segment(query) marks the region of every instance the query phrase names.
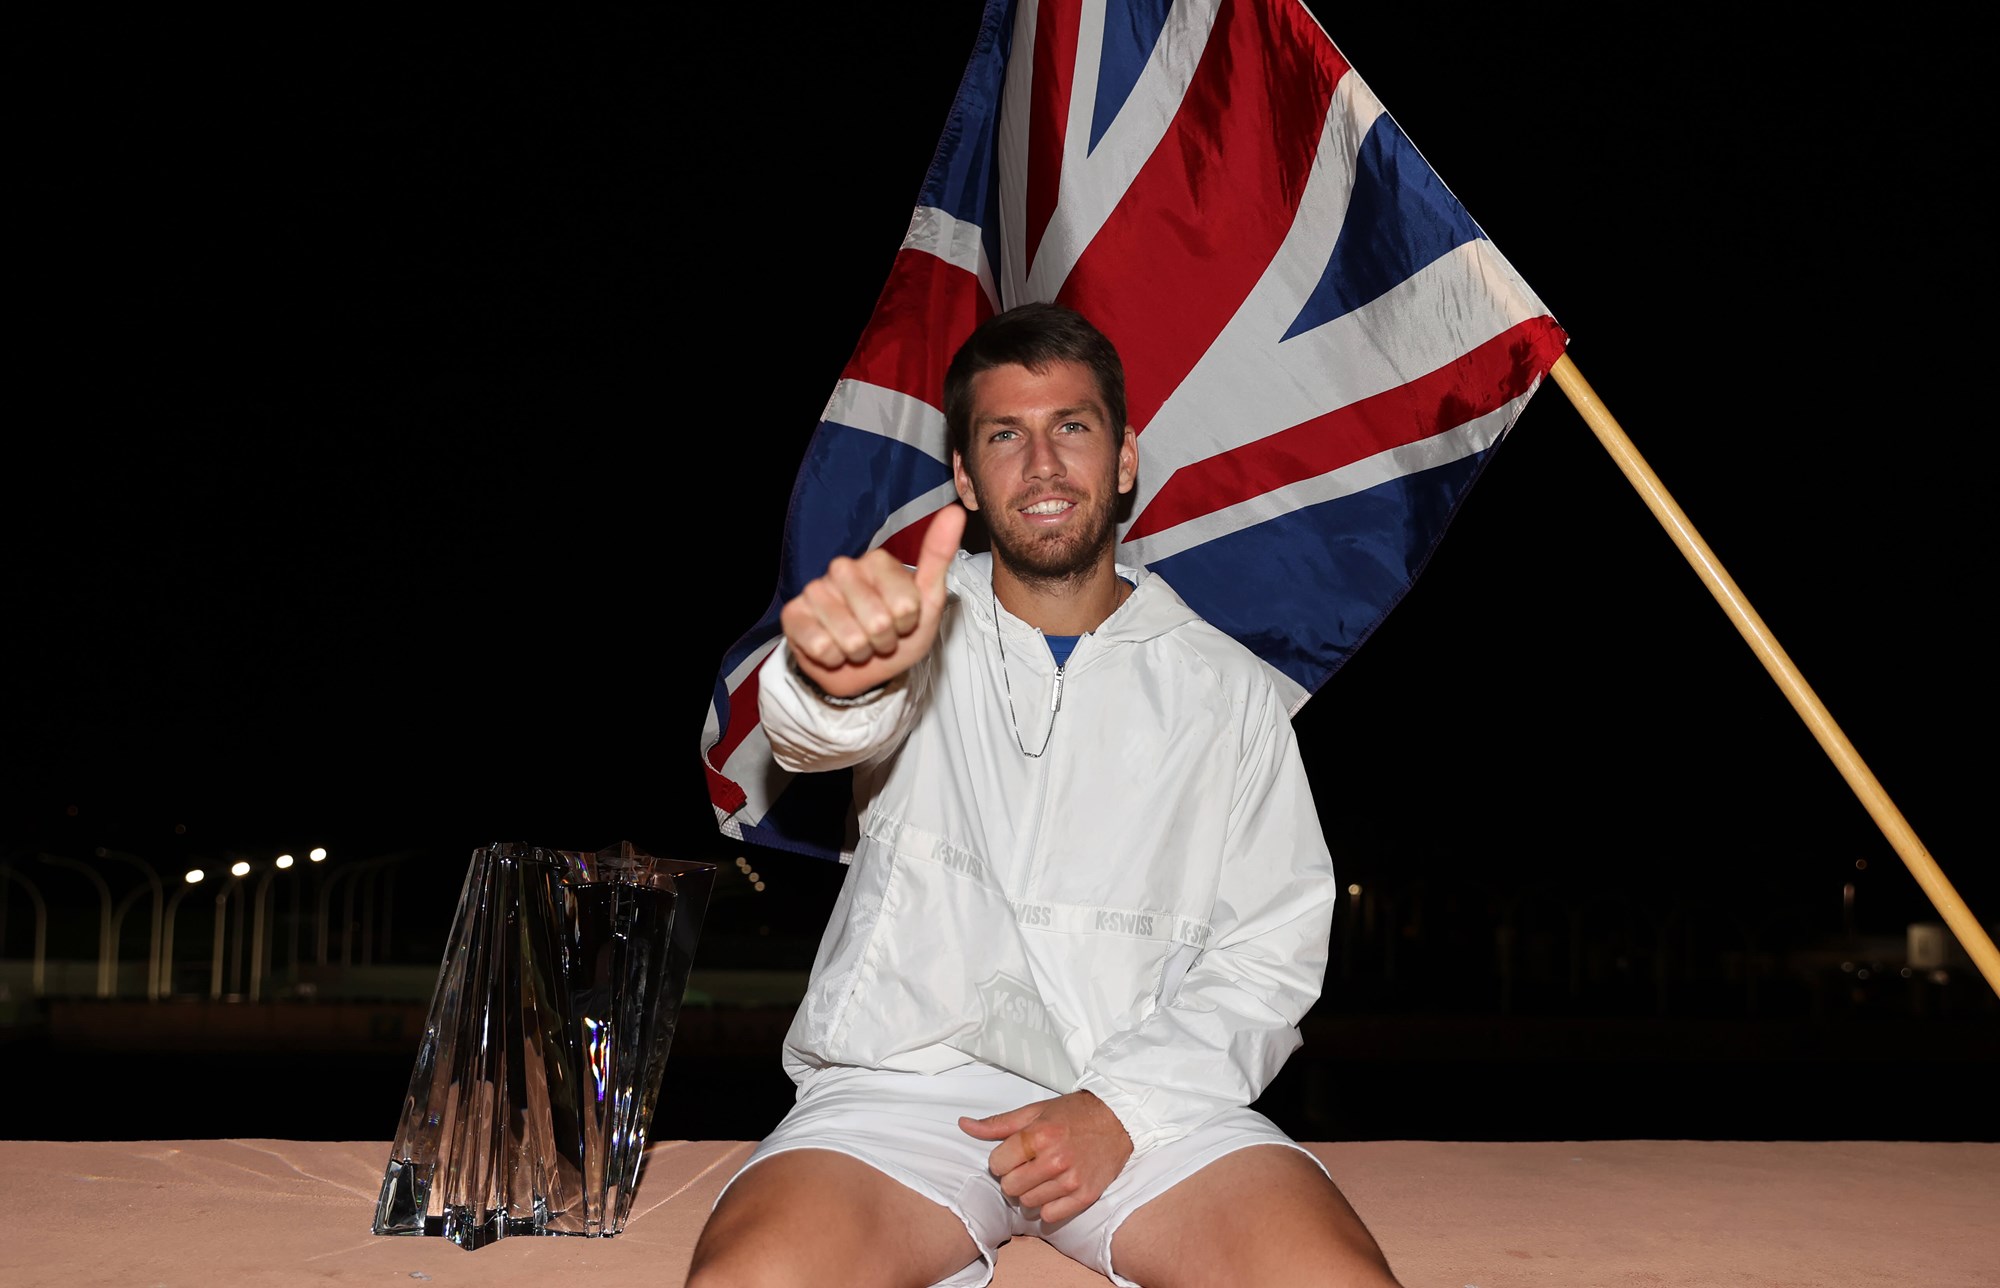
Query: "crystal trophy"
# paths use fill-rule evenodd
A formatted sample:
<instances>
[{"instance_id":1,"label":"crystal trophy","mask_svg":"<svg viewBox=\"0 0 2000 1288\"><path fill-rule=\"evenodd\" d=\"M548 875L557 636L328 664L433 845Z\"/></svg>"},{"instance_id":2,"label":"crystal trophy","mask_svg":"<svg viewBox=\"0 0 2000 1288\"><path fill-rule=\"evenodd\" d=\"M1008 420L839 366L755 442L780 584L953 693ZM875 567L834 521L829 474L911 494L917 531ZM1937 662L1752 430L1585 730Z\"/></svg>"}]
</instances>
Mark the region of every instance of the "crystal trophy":
<instances>
[{"instance_id":1,"label":"crystal trophy","mask_svg":"<svg viewBox=\"0 0 2000 1288\"><path fill-rule=\"evenodd\" d=\"M714 864L655 858L624 843L593 853L496 843L473 852L376 1206L372 1232L379 1235L441 1236L468 1250L514 1235L614 1236L626 1222L715 870Z\"/></svg>"}]
</instances>

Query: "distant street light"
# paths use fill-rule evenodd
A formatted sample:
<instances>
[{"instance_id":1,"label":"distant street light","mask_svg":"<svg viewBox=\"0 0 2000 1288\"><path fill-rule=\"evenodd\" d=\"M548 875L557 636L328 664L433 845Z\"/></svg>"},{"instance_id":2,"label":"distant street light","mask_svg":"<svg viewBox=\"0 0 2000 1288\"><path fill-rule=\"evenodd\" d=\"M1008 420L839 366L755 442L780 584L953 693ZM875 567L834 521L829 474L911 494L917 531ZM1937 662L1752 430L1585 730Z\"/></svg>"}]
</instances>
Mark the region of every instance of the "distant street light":
<instances>
[{"instance_id":1,"label":"distant street light","mask_svg":"<svg viewBox=\"0 0 2000 1288\"><path fill-rule=\"evenodd\" d=\"M157 1000L160 995L160 953L162 934L164 889L161 881L151 866L137 856L98 846L94 852L97 857L115 859L132 864L140 869L152 894L152 916L149 936L147 994L149 1000ZM112 935L115 963L118 945L121 941L122 916L131 902L143 889L135 888L120 904L114 915Z\"/></svg>"},{"instance_id":2,"label":"distant street light","mask_svg":"<svg viewBox=\"0 0 2000 1288\"><path fill-rule=\"evenodd\" d=\"M41 997L45 992L47 909L39 890L30 882L6 864L0 864L0 879L10 878L21 885L27 892L34 906L35 914L35 934L32 971L32 988L34 996Z\"/></svg>"},{"instance_id":3,"label":"distant street light","mask_svg":"<svg viewBox=\"0 0 2000 1288\"><path fill-rule=\"evenodd\" d=\"M278 872L288 870L294 866L294 856L282 853L259 879L252 901L253 909L252 963L249 990L250 1001L258 1001L261 996L263 978L268 968L268 952L266 932L266 910L270 883ZM294 895L297 888L294 883Z\"/></svg>"},{"instance_id":4,"label":"distant street light","mask_svg":"<svg viewBox=\"0 0 2000 1288\"><path fill-rule=\"evenodd\" d=\"M183 883L167 901L164 916L164 928L161 957L162 993L169 998L173 995L175 966L174 956L175 915L179 904L186 894L205 878L205 872L199 868L190 870L184 874Z\"/></svg>"},{"instance_id":5,"label":"distant street light","mask_svg":"<svg viewBox=\"0 0 2000 1288\"><path fill-rule=\"evenodd\" d=\"M219 888L216 894L210 988L211 1000L220 1000L223 995L223 952L227 913L226 903L239 886L241 879L251 869L247 862L239 861L230 868L230 879Z\"/></svg>"},{"instance_id":6,"label":"distant street light","mask_svg":"<svg viewBox=\"0 0 2000 1288\"><path fill-rule=\"evenodd\" d=\"M112 938L112 900L108 885L94 869L78 860L42 853L37 857L42 863L71 868L82 872L95 886L101 898L98 963L96 995L99 999L111 997L113 990L113 962L115 955Z\"/></svg>"},{"instance_id":7,"label":"distant street light","mask_svg":"<svg viewBox=\"0 0 2000 1288\"><path fill-rule=\"evenodd\" d=\"M288 960L289 974L296 983L298 976L301 956L300 943L302 938L301 881L291 885L290 932L288 943ZM316 847L308 853L308 862L312 865L314 890L319 890L321 880L316 866L326 863L328 852L325 847Z\"/></svg>"},{"instance_id":8,"label":"distant street light","mask_svg":"<svg viewBox=\"0 0 2000 1288\"><path fill-rule=\"evenodd\" d=\"M298 980L298 940L304 939L304 914L297 909L300 896L297 891L307 882L292 882L292 939L290 943L290 965L292 969L292 980ZM312 865L312 889L316 895L320 889L320 873L317 868L326 861L326 846L314 846L306 856L306 862Z\"/></svg>"}]
</instances>

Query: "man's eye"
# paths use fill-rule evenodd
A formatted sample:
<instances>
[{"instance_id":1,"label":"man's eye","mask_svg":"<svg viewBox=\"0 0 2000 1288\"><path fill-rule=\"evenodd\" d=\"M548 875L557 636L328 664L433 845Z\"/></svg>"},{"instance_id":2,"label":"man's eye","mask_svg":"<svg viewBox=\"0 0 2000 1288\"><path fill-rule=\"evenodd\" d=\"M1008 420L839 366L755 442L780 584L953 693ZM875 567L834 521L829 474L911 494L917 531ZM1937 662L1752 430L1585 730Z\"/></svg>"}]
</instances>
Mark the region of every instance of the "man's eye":
<instances>
[{"instance_id":1,"label":"man's eye","mask_svg":"<svg viewBox=\"0 0 2000 1288\"><path fill-rule=\"evenodd\" d=\"M999 442L1006 441L1016 436L1016 431L1010 430L1000 430L993 433L989 438L989 442Z\"/></svg>"},{"instance_id":2,"label":"man's eye","mask_svg":"<svg viewBox=\"0 0 2000 1288\"><path fill-rule=\"evenodd\" d=\"M1083 422L1072 421L1066 422L1059 428L1064 432L1068 433L1087 432L1089 427Z\"/></svg>"}]
</instances>

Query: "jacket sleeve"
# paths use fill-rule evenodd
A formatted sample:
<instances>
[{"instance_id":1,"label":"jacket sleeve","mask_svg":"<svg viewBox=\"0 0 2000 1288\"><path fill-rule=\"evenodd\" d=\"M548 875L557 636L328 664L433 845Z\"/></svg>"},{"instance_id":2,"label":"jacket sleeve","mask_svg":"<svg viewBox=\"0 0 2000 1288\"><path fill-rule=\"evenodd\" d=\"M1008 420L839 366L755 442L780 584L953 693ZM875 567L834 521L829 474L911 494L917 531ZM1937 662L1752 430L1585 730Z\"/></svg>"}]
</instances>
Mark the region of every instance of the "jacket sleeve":
<instances>
[{"instance_id":1,"label":"jacket sleeve","mask_svg":"<svg viewBox=\"0 0 2000 1288\"><path fill-rule=\"evenodd\" d=\"M840 769L865 762L898 746L915 720L921 694L928 680L932 658L928 657L878 690L872 699L856 705L836 705L821 698L796 672L785 641L782 637L759 671L758 698L760 721L777 764L790 772L814 772Z\"/></svg>"},{"instance_id":2,"label":"jacket sleeve","mask_svg":"<svg viewBox=\"0 0 2000 1288\"><path fill-rule=\"evenodd\" d=\"M1155 1006L1132 1027L1105 1040L1090 1057L1077 1088L1095 1093L1117 1116L1133 1140L1134 1156L1184 1136L1219 1111L1253 1103L1303 1041L1297 1025L1321 993L1336 893L1332 862L1288 717L1267 689L1259 710L1248 713L1208 942L1194 956L1176 988L1169 982Z\"/></svg>"}]
</instances>

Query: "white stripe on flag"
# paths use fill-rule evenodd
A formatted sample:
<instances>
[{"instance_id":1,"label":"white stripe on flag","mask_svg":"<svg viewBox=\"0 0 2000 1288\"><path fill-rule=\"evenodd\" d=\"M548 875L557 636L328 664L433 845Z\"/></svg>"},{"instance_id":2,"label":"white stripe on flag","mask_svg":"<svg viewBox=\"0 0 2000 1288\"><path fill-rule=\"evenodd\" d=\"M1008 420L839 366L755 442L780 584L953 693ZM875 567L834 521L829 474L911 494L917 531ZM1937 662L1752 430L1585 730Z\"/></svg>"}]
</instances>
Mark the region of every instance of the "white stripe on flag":
<instances>
[{"instance_id":1,"label":"white stripe on flag","mask_svg":"<svg viewBox=\"0 0 2000 1288\"><path fill-rule=\"evenodd\" d=\"M1273 291L1270 274L1161 408L1143 436L1141 480L1132 514L1140 514L1174 472L1387 391L1432 372L1542 310L1515 290L1511 273L1490 251L1490 242L1464 243L1363 308L1280 344L1273 342L1299 307L1296 283Z\"/></svg>"},{"instance_id":2,"label":"white stripe on flag","mask_svg":"<svg viewBox=\"0 0 2000 1288\"><path fill-rule=\"evenodd\" d=\"M1095 149L1090 144L1100 70L1105 8L1087 5L1081 17L1075 78L1071 86L1056 210L1046 229L1020 299L1053 299L1171 126L1213 29L1220 0L1176 5L1154 44L1144 68ZM1023 168L1005 166L1005 147L1014 143L1025 157L1029 140L1025 115L1013 122L1014 105L1027 101L1013 94L1013 81L1002 120L1003 189L1007 210L1015 217L1002 223L1008 231L1007 263L1022 264L1025 187Z\"/></svg>"},{"instance_id":3,"label":"white stripe on flag","mask_svg":"<svg viewBox=\"0 0 2000 1288\"><path fill-rule=\"evenodd\" d=\"M1494 411L1447 432L1381 452L1341 468L1276 489L1120 546L1120 557L1128 562L1155 563L1208 542L1309 506L1365 491L1384 483L1476 454L1502 437L1527 401L1525 394Z\"/></svg>"},{"instance_id":4,"label":"white stripe on flag","mask_svg":"<svg viewBox=\"0 0 2000 1288\"><path fill-rule=\"evenodd\" d=\"M880 385L845 377L838 382L823 411L821 420L894 439L947 465L943 412L920 399Z\"/></svg>"},{"instance_id":5,"label":"white stripe on flag","mask_svg":"<svg viewBox=\"0 0 2000 1288\"><path fill-rule=\"evenodd\" d=\"M718 772L736 784L745 793L745 804L738 813L753 824L761 820L791 780L791 775L777 765L760 722L750 729Z\"/></svg>"},{"instance_id":6,"label":"white stripe on flag","mask_svg":"<svg viewBox=\"0 0 2000 1288\"><path fill-rule=\"evenodd\" d=\"M999 307L992 269L986 253L981 226L962 220L937 207L919 206L914 211L902 248L928 253L977 277L983 294L997 312Z\"/></svg>"},{"instance_id":7,"label":"white stripe on flag","mask_svg":"<svg viewBox=\"0 0 2000 1288\"><path fill-rule=\"evenodd\" d=\"M870 549L880 546L888 539L958 498L955 484L949 479L890 512L868 543Z\"/></svg>"},{"instance_id":8,"label":"white stripe on flag","mask_svg":"<svg viewBox=\"0 0 2000 1288\"><path fill-rule=\"evenodd\" d=\"M733 695L753 671L757 669L776 645L779 637L774 634L772 638L761 644L739 664L728 672L723 681L725 689ZM705 726L703 747L711 747L721 735L712 704Z\"/></svg>"}]
</instances>

